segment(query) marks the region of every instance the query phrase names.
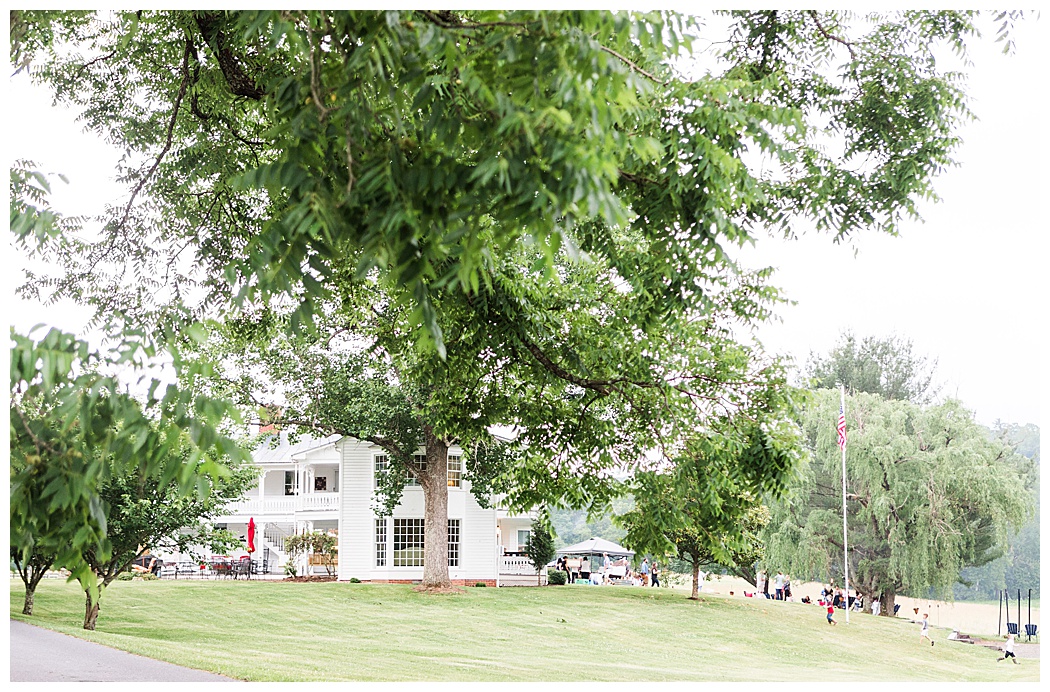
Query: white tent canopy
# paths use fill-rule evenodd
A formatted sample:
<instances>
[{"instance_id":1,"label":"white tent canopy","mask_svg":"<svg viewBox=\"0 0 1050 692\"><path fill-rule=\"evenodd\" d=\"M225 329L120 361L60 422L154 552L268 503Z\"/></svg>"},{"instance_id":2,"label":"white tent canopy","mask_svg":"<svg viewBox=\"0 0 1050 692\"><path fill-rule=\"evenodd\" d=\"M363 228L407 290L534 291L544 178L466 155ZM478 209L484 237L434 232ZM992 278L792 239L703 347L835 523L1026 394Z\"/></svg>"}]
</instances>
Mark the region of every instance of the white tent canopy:
<instances>
[{"instance_id":1,"label":"white tent canopy","mask_svg":"<svg viewBox=\"0 0 1050 692\"><path fill-rule=\"evenodd\" d=\"M559 555L594 555L601 556L606 553L611 557L630 557L634 555L634 551L629 550L617 544L607 540L595 537L577 544L560 549L555 552Z\"/></svg>"}]
</instances>

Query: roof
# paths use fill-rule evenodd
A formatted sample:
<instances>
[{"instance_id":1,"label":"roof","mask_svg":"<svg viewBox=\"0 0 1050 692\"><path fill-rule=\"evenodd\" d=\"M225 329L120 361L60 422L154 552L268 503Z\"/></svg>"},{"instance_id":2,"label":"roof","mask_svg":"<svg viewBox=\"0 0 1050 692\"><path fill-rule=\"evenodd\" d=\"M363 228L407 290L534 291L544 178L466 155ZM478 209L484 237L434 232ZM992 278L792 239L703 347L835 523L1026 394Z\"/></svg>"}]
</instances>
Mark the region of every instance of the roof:
<instances>
[{"instance_id":1,"label":"roof","mask_svg":"<svg viewBox=\"0 0 1050 692\"><path fill-rule=\"evenodd\" d=\"M634 551L625 548L611 541L593 536L591 539L557 550L556 553L563 555L601 555L606 553L612 556L634 556Z\"/></svg>"},{"instance_id":2,"label":"roof","mask_svg":"<svg viewBox=\"0 0 1050 692\"><path fill-rule=\"evenodd\" d=\"M318 438L305 434L298 436L298 441L294 444L290 443L288 431L281 431L278 438L279 442L277 446L273 446L274 436L265 436L253 453L253 461L257 463L270 463L286 461L291 461L292 457L318 448L327 446L341 439L342 435L336 434Z\"/></svg>"}]
</instances>

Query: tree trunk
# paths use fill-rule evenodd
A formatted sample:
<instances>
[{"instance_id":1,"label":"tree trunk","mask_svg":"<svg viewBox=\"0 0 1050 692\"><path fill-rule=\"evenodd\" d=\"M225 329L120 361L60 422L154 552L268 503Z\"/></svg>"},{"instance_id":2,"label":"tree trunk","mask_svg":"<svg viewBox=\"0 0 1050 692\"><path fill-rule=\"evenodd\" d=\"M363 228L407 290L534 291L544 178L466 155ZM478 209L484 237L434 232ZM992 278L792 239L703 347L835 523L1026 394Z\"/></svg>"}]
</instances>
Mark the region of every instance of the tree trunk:
<instances>
[{"instance_id":1,"label":"tree trunk","mask_svg":"<svg viewBox=\"0 0 1050 692\"><path fill-rule=\"evenodd\" d=\"M34 554L27 563L23 563L18 557L14 557L16 568L24 584L25 592L23 614L32 615L35 599L35 590L43 577L53 564L54 558Z\"/></svg>"},{"instance_id":2,"label":"tree trunk","mask_svg":"<svg viewBox=\"0 0 1050 692\"><path fill-rule=\"evenodd\" d=\"M698 600L699 596L699 563L693 563L692 586L692 590L690 598L692 600Z\"/></svg>"},{"instance_id":3,"label":"tree trunk","mask_svg":"<svg viewBox=\"0 0 1050 692\"><path fill-rule=\"evenodd\" d=\"M445 441L436 437L428 426L425 430L426 440L427 469L419 474L419 481L423 490L425 506L423 587L427 589L447 589L451 587L448 564L448 501L447 468L448 445Z\"/></svg>"},{"instance_id":4,"label":"tree trunk","mask_svg":"<svg viewBox=\"0 0 1050 692\"><path fill-rule=\"evenodd\" d=\"M881 603L881 609L880 616L890 617L894 617L895 597L896 593L894 589L888 588L882 592Z\"/></svg>"},{"instance_id":5,"label":"tree trunk","mask_svg":"<svg viewBox=\"0 0 1050 692\"><path fill-rule=\"evenodd\" d=\"M85 619L84 620L83 629L95 631L96 624L100 609L100 603L98 602L93 603L89 594L85 591L86 599ZM99 597L101 598L101 591L100 589Z\"/></svg>"}]
</instances>

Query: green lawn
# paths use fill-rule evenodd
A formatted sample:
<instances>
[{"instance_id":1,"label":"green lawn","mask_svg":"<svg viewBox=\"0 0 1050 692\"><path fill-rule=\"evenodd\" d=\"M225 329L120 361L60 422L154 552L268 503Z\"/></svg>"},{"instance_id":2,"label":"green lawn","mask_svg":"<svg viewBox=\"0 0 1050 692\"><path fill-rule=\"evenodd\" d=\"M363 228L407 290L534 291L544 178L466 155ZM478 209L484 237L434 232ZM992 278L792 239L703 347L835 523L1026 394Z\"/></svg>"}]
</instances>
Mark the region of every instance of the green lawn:
<instances>
[{"instance_id":1,"label":"green lawn","mask_svg":"<svg viewBox=\"0 0 1050 692\"><path fill-rule=\"evenodd\" d=\"M935 630L936 647L920 645L917 625L854 613L849 626L829 627L819 606L708 595L700 602L689 602L682 591L623 587L473 588L451 595L423 595L401 585L224 581L114 582L104 599L96 633L80 630L84 598L75 585L48 579L38 588L35 616L21 616L23 592L19 579L11 580L11 617L157 659L253 681L408 681L556 681L577 680L660 681L683 680L736 681L906 680L923 681L1039 681L1038 661L1025 659L1020 666L997 664L995 651L946 641L947 631Z\"/></svg>"}]
</instances>

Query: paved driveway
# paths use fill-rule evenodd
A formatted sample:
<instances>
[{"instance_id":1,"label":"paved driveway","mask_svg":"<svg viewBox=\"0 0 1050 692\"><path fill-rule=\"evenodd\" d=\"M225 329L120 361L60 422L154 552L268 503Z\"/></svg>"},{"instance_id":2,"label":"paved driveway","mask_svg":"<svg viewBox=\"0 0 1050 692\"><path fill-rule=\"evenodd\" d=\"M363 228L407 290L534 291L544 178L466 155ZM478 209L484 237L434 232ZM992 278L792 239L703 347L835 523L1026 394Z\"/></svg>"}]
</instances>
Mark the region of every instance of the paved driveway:
<instances>
[{"instance_id":1,"label":"paved driveway","mask_svg":"<svg viewBox=\"0 0 1050 692\"><path fill-rule=\"evenodd\" d=\"M226 682L238 682L230 678L151 659L90 642L15 620L10 620L10 682Z\"/></svg>"}]
</instances>

